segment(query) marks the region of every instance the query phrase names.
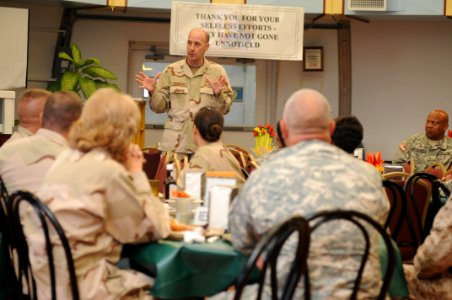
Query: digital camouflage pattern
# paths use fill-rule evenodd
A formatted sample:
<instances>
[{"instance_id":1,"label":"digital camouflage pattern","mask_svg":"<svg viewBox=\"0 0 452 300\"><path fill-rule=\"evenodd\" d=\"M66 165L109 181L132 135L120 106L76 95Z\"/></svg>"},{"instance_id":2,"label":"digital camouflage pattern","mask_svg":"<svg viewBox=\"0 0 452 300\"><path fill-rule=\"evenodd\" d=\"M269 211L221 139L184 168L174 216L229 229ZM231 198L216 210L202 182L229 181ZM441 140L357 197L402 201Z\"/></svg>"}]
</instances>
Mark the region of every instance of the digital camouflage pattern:
<instances>
[{"instance_id":1,"label":"digital camouflage pattern","mask_svg":"<svg viewBox=\"0 0 452 300\"><path fill-rule=\"evenodd\" d=\"M204 63L194 75L184 59L171 64L165 68L160 77L150 101L151 110L157 113L168 113L168 118L164 126L164 130L160 146L160 150L181 152L197 150L193 140L193 123L194 117L198 110L205 106L212 106L216 108L224 114L228 113L233 99L233 92L226 73L222 66L204 58ZM215 97L212 89L204 77L207 76L212 80L218 80L219 76L224 76L228 82L227 88L223 89L219 97Z\"/></svg>"},{"instance_id":2,"label":"digital camouflage pattern","mask_svg":"<svg viewBox=\"0 0 452 300\"><path fill-rule=\"evenodd\" d=\"M424 170L434 163L438 162L444 165L446 169L450 168L452 165L452 139L448 137L445 137L439 142L429 140L424 133L411 136L404 140L398 148L393 159L393 164L403 165L413 159L415 168L414 172L419 172Z\"/></svg>"},{"instance_id":3,"label":"digital camouflage pattern","mask_svg":"<svg viewBox=\"0 0 452 300\"><path fill-rule=\"evenodd\" d=\"M40 187L44 176L59 154L68 147L68 141L61 135L48 129L40 128L35 135L20 138L4 145L0 149L0 173L9 194L21 189L36 193Z\"/></svg>"},{"instance_id":4,"label":"digital camouflage pattern","mask_svg":"<svg viewBox=\"0 0 452 300\"><path fill-rule=\"evenodd\" d=\"M233 155L225 146L221 141L216 141L218 142L209 143L197 149L197 150L191 159L189 163L188 169L193 170L215 171L219 171L234 172L237 174L238 184L239 186L243 185L244 179L242 174L240 165L236 158ZM181 173L178 178L177 185L184 189L184 173L185 169Z\"/></svg>"},{"instance_id":5,"label":"digital camouflage pattern","mask_svg":"<svg viewBox=\"0 0 452 300\"><path fill-rule=\"evenodd\" d=\"M404 265L405 274L409 286L410 294L414 299L418 299L435 300L439 299L444 300L452 299L452 206L452 195L440 210L435 218L431 232L424 242L418 249L414 259L414 265Z\"/></svg>"},{"instance_id":6,"label":"digital camouflage pattern","mask_svg":"<svg viewBox=\"0 0 452 300\"><path fill-rule=\"evenodd\" d=\"M319 211L335 209L347 209L359 211L373 217L378 223L383 224L388 214L389 202L382 187L381 177L375 168L369 164L357 159L336 147L325 142L312 140L301 142L294 146L284 149L273 155L258 169L251 174L238 197L234 200L229 217L230 230L234 247L247 254L251 252L262 236L274 226L294 215L301 215L307 217ZM321 226L312 235L308 264L310 276L312 299L349 299L364 245L364 239L359 229L345 221L332 221ZM377 298L381 284L381 275L379 257L377 251L377 233L370 229L371 246L369 259L366 265L358 298ZM278 260L278 272L282 277L288 273L291 256L294 251L294 243L284 249ZM301 279L294 299L302 299L303 284ZM268 290L265 299L270 295Z\"/></svg>"},{"instance_id":7,"label":"digital camouflage pattern","mask_svg":"<svg viewBox=\"0 0 452 300\"><path fill-rule=\"evenodd\" d=\"M166 209L159 199L152 197L148 180L144 172L130 173L120 164L111 158L105 151L93 150L85 154L75 150L67 150L60 155L52 168L46 176L38 195L54 213L64 229L70 244L75 265L81 299L151 299L149 293L152 283L151 279L143 274L130 270L122 270L115 266L120 258L123 244L150 241L166 237L169 233L169 217ZM30 252L30 258L39 293L39 299L50 299L49 277L42 233L32 222L26 222L26 230ZM61 246L54 241L57 264L58 299L70 299L68 277Z\"/></svg>"}]
</instances>

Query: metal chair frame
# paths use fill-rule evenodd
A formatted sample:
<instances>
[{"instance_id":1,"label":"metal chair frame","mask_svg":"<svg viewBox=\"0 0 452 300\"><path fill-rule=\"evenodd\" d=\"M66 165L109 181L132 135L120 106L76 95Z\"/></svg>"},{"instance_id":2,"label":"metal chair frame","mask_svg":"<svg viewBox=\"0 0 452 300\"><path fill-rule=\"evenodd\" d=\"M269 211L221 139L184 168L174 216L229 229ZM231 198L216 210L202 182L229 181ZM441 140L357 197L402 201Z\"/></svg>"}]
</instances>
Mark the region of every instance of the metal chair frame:
<instances>
[{"instance_id":1,"label":"metal chair frame","mask_svg":"<svg viewBox=\"0 0 452 300\"><path fill-rule=\"evenodd\" d=\"M238 279L236 285L236 291L234 300L240 299L244 288L248 281L251 273L256 267L256 263L260 256L263 258L263 268L260 273L258 294L256 299L261 299L264 284L268 267L270 267L270 277L272 296L272 300L278 300L278 295L277 264L278 256L285 243L293 233L298 233L298 241L294 259L291 266L288 276L283 289L281 299L287 300L292 299L297 285L302 275L304 275L305 288L305 299L310 299L309 280L307 273L307 258L309 250L310 236L310 230L308 222L302 217L297 216L289 219L273 229L261 239L250 256L242 273Z\"/></svg>"},{"instance_id":2,"label":"metal chair frame","mask_svg":"<svg viewBox=\"0 0 452 300\"><path fill-rule=\"evenodd\" d=\"M370 245L370 241L369 234L361 222L363 221L370 225L382 236L387 248L388 256L388 262L385 275L383 279L383 283L379 295L377 299L385 299L394 270L395 260L395 252L390 238L383 227L368 215L352 210L335 210L331 211L326 211L318 212L308 219L309 222L317 221L313 226L311 224L311 231L313 232L325 222L336 220L347 220L356 225L361 231L365 239L365 247L351 297L352 300L356 299L364 270L365 265L369 255Z\"/></svg>"},{"instance_id":3,"label":"metal chair frame","mask_svg":"<svg viewBox=\"0 0 452 300\"><path fill-rule=\"evenodd\" d=\"M49 223L54 228L61 242L65 255L67 263L73 300L79 300L79 294L77 281L73 259L69 243L63 229L54 215L47 206L40 201L36 196L29 192L23 191L17 191L11 195L8 209L11 213L13 229L17 243L17 250L19 258L19 276L20 282L25 276L29 291L32 291L32 299L37 299L36 286L28 255L28 246L21 222L19 205L23 202L27 202L33 207L34 211L39 218L44 234L47 252L51 285L51 291L52 299L57 299L56 290L56 278L53 252L49 229Z\"/></svg>"}]
</instances>

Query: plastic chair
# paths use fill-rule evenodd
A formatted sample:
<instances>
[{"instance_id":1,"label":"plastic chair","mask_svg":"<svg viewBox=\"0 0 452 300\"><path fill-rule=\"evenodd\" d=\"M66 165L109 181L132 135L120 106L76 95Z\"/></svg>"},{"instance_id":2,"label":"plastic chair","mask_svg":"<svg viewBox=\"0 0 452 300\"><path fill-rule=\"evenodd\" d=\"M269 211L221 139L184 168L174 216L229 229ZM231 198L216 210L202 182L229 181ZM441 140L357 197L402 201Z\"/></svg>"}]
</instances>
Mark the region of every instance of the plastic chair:
<instances>
[{"instance_id":1,"label":"plastic chair","mask_svg":"<svg viewBox=\"0 0 452 300\"><path fill-rule=\"evenodd\" d=\"M30 192L22 191L17 191L11 195L8 209L11 213L11 220L16 241L17 241L17 249L19 260L19 272L18 277L20 281L24 278L27 284L31 299L37 299L36 286L28 255L28 246L22 226L19 207L22 202L26 202L32 206L35 213L38 217L43 231L46 245L49 268L51 287L51 291L52 299L57 299L56 288L56 273L53 256L53 250L49 225L51 225L58 236L62 245L66 259L69 275L72 294L72 299L79 300L79 294L76 275L70 246L64 231L56 218L49 208Z\"/></svg>"},{"instance_id":2,"label":"plastic chair","mask_svg":"<svg viewBox=\"0 0 452 300\"><path fill-rule=\"evenodd\" d=\"M309 278L307 275L307 267L306 263L309 250L310 236L310 231L308 223L303 217L295 216L277 226L262 238L253 251L247 262L244 270L237 281L236 286L235 300L241 299L242 292L249 279L251 273L256 267L256 263L259 258L263 258L263 267L260 274L259 281L259 287L256 299L261 299L266 276L266 271L270 266L270 277L272 300L281 299L287 300L292 298L299 280L304 274L305 284L305 299L310 299L309 284ZM295 258L293 261L281 294L281 298L278 298L278 289L277 260L281 250L291 235L297 233L298 239L296 247Z\"/></svg>"},{"instance_id":3,"label":"plastic chair","mask_svg":"<svg viewBox=\"0 0 452 300\"><path fill-rule=\"evenodd\" d=\"M365 240L365 246L361 261L354 284L353 292L350 298L351 300L357 299L359 289L366 262L369 256L370 246L370 241L369 234L363 223L370 225L380 234L387 248L388 260L386 272L383 278L383 283L379 295L377 299L385 299L394 270L395 260L395 252L390 238L383 227L370 217L368 215L352 210L335 210L331 211L318 212L308 219L310 223L312 233L323 224L333 220L345 220L349 221L358 227L362 233Z\"/></svg>"}]
</instances>

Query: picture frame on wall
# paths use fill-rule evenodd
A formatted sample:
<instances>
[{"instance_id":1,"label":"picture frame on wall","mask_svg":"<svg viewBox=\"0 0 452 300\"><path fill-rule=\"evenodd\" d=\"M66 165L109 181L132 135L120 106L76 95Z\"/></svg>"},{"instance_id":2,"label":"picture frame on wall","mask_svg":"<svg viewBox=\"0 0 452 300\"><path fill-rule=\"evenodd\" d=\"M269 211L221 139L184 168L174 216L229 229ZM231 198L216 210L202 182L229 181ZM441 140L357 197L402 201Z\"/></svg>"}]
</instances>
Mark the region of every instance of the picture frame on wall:
<instances>
[{"instance_id":1,"label":"picture frame on wall","mask_svg":"<svg viewBox=\"0 0 452 300\"><path fill-rule=\"evenodd\" d=\"M303 50L303 70L306 71L323 71L324 67L323 56L323 47L304 47Z\"/></svg>"}]
</instances>

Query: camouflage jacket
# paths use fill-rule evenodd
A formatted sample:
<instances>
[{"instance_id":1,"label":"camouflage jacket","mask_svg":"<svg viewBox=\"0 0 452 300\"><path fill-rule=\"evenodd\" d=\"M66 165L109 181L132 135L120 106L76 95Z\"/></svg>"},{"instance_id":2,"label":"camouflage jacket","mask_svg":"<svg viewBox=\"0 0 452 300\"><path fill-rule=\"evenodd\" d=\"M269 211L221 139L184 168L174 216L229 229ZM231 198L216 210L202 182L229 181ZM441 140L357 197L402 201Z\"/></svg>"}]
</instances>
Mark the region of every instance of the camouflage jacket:
<instances>
[{"instance_id":1,"label":"camouflage jacket","mask_svg":"<svg viewBox=\"0 0 452 300\"><path fill-rule=\"evenodd\" d=\"M339 209L348 209L360 211L374 217L382 225L388 215L389 203L382 187L381 178L376 169L369 164L357 159L334 146L321 141L305 141L291 147L285 148L272 156L258 169L251 174L238 197L234 200L229 217L230 230L234 247L245 253L250 253L261 237L275 225L294 215L308 216L322 210ZM322 226L311 235L311 244L308 264L310 275L312 299L349 299L357 269L358 261L364 245L364 240L358 229L343 221L335 221ZM376 298L381 284L381 276L375 231L371 230L370 235L372 243L368 260L360 288L359 299L366 297ZM284 250L278 261L278 271L283 277L288 271L292 251ZM300 300L303 284L301 279L295 298ZM290 244L287 249L295 245Z\"/></svg>"},{"instance_id":2,"label":"camouflage jacket","mask_svg":"<svg viewBox=\"0 0 452 300\"><path fill-rule=\"evenodd\" d=\"M25 128L20 126L18 126L17 129L11 136L4 144L6 144L14 140L16 140L20 138L25 137L32 136L33 134L34 133Z\"/></svg>"},{"instance_id":3,"label":"camouflage jacket","mask_svg":"<svg viewBox=\"0 0 452 300\"><path fill-rule=\"evenodd\" d=\"M404 151L399 146L393 158L393 164L404 164L414 159L415 172L419 172L424 170L434 163L438 162L444 165L446 169L450 168L452 165L452 139L448 137L444 137L442 141L433 146L429 141L425 134L417 134L407 138L400 144L405 146Z\"/></svg>"},{"instance_id":4,"label":"camouflage jacket","mask_svg":"<svg viewBox=\"0 0 452 300\"><path fill-rule=\"evenodd\" d=\"M144 172L129 173L124 167L102 150L93 150L83 154L78 151L70 149L61 153L46 176L38 195L49 207L60 222L70 243L80 292L80 299L143 299L137 295L148 292L153 281L143 274L130 270L122 270L115 266L120 258L123 244L155 240L166 237L169 233L169 217L166 209L159 199L152 196L148 179ZM38 289L40 299L50 299L49 277L42 230L30 225L27 229L29 239L30 257ZM55 243L54 255L57 255L57 285L58 299L70 299L68 278L65 263L61 256L63 252L60 243Z\"/></svg>"},{"instance_id":5,"label":"camouflage jacket","mask_svg":"<svg viewBox=\"0 0 452 300\"><path fill-rule=\"evenodd\" d=\"M191 159L189 163L188 169L194 170L195 169L200 169L206 171L219 171L234 172L237 174L238 184L240 187L243 184L244 180L241 170L240 164L233 155L224 145L220 140L216 142L210 143L200 147L195 153ZM184 170L179 176L177 182L179 187L184 188Z\"/></svg>"},{"instance_id":6,"label":"camouflage jacket","mask_svg":"<svg viewBox=\"0 0 452 300\"><path fill-rule=\"evenodd\" d=\"M192 133L194 116L199 109L205 106L212 106L218 108L224 115L228 112L232 103L233 97L233 92L228 80L226 72L222 66L204 58L204 63L194 75L184 59L168 65L162 73L150 101L151 110L157 113L168 113L168 120L165 122L163 135L161 141L160 150L169 151L183 152L188 150L193 152L196 148L193 139ZM215 96L212 89L204 77L207 76L212 80L217 80L221 76L226 76L228 85L217 98Z\"/></svg>"},{"instance_id":7,"label":"camouflage jacket","mask_svg":"<svg viewBox=\"0 0 452 300\"><path fill-rule=\"evenodd\" d=\"M423 243L418 249L414 261L414 266L404 266L407 280L409 285L412 296L418 299L452 299L452 220L451 216L452 212L452 195L435 217L434 223L431 231Z\"/></svg>"},{"instance_id":8,"label":"camouflage jacket","mask_svg":"<svg viewBox=\"0 0 452 300\"><path fill-rule=\"evenodd\" d=\"M35 135L21 137L10 142L4 145L0 149L0 175L4 182L8 192L10 194L18 190L27 190L36 193L40 187L44 176L54 162L57 156L65 149L69 147L67 140L61 135L53 131L42 128L37 131Z\"/></svg>"}]
</instances>

